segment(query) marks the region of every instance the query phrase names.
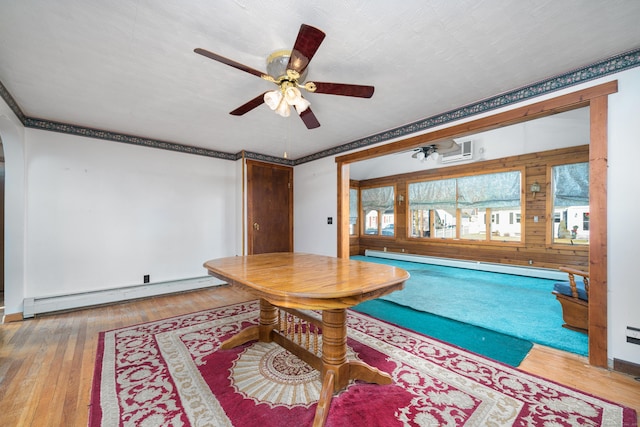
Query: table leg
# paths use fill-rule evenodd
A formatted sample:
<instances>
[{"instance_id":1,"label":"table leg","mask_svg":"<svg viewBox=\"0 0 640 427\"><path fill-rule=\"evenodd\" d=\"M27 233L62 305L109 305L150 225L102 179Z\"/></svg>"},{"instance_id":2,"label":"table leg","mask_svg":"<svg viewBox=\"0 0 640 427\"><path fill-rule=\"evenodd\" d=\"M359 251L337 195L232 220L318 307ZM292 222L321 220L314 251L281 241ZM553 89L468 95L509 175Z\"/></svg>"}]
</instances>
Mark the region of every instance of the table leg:
<instances>
[{"instance_id":1,"label":"table leg","mask_svg":"<svg viewBox=\"0 0 640 427\"><path fill-rule=\"evenodd\" d=\"M259 325L247 327L221 344L220 349L224 350L231 349L251 341L257 340L264 342L270 342L273 340L272 333L273 329L277 326L278 320L278 308L261 298L260 303L260 312Z\"/></svg>"},{"instance_id":2,"label":"table leg","mask_svg":"<svg viewBox=\"0 0 640 427\"><path fill-rule=\"evenodd\" d=\"M334 393L343 389L347 386L350 380L360 380L371 383L380 384L392 384L391 376L363 362L347 360L347 341L346 310L341 309L323 310L322 315L322 367L321 376L323 380L319 401L317 405L313 427L322 427L326 421L331 401Z\"/></svg>"},{"instance_id":3,"label":"table leg","mask_svg":"<svg viewBox=\"0 0 640 427\"><path fill-rule=\"evenodd\" d=\"M349 379L349 365L347 362L346 311L343 309L335 309L322 311L322 363L321 378L323 378L323 382L319 400L316 409L313 426L316 427L322 427L326 421L330 405L334 392L338 391L347 386Z\"/></svg>"}]
</instances>

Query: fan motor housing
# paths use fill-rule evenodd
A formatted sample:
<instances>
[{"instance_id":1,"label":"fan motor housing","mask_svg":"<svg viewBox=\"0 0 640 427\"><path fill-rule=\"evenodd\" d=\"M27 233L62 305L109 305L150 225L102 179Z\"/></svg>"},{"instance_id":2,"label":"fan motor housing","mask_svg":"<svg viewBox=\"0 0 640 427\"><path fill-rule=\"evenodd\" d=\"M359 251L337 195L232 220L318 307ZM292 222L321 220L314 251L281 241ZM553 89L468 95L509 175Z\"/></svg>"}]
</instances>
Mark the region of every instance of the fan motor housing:
<instances>
[{"instance_id":1,"label":"fan motor housing","mask_svg":"<svg viewBox=\"0 0 640 427\"><path fill-rule=\"evenodd\" d=\"M291 50L283 49L272 52L268 57L266 62L267 68L267 73L272 77L277 80L281 79L288 80L287 69L291 55ZM305 69L298 79L298 81L303 82L307 73L307 69Z\"/></svg>"}]
</instances>

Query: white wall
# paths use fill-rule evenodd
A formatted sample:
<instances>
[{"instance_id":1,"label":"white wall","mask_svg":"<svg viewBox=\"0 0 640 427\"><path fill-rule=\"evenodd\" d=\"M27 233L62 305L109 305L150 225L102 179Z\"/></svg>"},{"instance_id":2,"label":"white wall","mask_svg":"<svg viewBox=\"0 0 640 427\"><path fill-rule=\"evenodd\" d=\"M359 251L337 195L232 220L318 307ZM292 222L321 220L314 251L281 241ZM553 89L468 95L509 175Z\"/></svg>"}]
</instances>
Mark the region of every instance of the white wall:
<instances>
[{"instance_id":1,"label":"white wall","mask_svg":"<svg viewBox=\"0 0 640 427\"><path fill-rule=\"evenodd\" d=\"M467 136L460 139L470 139L473 143L473 156L471 160L451 163L443 163L439 160L428 158L422 161L412 158L413 150L384 156L355 163L351 165L351 178L359 180L369 179L431 169L455 166L462 164L495 159L562 148L589 144L589 107L578 109L522 123Z\"/></svg>"},{"instance_id":2,"label":"white wall","mask_svg":"<svg viewBox=\"0 0 640 427\"><path fill-rule=\"evenodd\" d=\"M608 259L609 309L608 313L609 349L611 357L640 364L640 345L626 343L626 326L640 328L640 283L638 267L638 257L640 241L640 224L636 223L640 209L640 192L637 188L638 175L636 171L640 157L640 68L635 69L618 75L619 91L609 97L608 193L607 212L608 234Z\"/></svg>"},{"instance_id":3,"label":"white wall","mask_svg":"<svg viewBox=\"0 0 640 427\"><path fill-rule=\"evenodd\" d=\"M209 259L236 254L236 211L235 200L236 164L230 161L32 129L25 129L27 185L25 298L91 291L141 284L146 273L150 275L151 283L206 276L202 263ZM16 310L7 306L7 313Z\"/></svg>"},{"instance_id":4,"label":"white wall","mask_svg":"<svg viewBox=\"0 0 640 427\"><path fill-rule=\"evenodd\" d=\"M294 248L295 252L301 252L332 256L337 256L337 169L334 156L311 162L294 168ZM330 226L327 222L328 217L332 218L333 222Z\"/></svg>"},{"instance_id":5,"label":"white wall","mask_svg":"<svg viewBox=\"0 0 640 427\"><path fill-rule=\"evenodd\" d=\"M619 83L619 92L609 96L608 157L608 272L608 318L609 330L608 345L609 359L618 359L640 364L640 346L626 342L626 326L640 328L640 287L636 268L640 229L635 223L636 219L635 213L640 209L640 192L635 189L636 175L634 171L640 156L640 68L636 68L621 73L511 106L431 129L433 131L529 104L617 79ZM295 208L296 250L302 249L309 252L336 254L335 240L321 235L323 217L337 214L335 196L336 192L337 166L327 158L296 166L296 203ZM311 178L309 183L302 181Z\"/></svg>"}]
</instances>

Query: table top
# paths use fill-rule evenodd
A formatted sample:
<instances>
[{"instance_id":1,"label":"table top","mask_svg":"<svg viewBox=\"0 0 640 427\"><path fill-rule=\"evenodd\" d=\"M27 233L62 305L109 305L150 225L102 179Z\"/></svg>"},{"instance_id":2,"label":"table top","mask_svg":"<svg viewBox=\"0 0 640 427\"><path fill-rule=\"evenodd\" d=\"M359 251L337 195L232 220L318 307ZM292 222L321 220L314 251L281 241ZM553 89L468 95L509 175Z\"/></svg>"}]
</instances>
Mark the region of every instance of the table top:
<instances>
[{"instance_id":1,"label":"table top","mask_svg":"<svg viewBox=\"0 0 640 427\"><path fill-rule=\"evenodd\" d=\"M382 296L403 288L410 274L404 270L393 266L311 254L285 252L229 257L207 261L203 265L211 275L234 285L239 285L247 288L259 297L281 307L326 310L350 307L364 301Z\"/></svg>"}]
</instances>

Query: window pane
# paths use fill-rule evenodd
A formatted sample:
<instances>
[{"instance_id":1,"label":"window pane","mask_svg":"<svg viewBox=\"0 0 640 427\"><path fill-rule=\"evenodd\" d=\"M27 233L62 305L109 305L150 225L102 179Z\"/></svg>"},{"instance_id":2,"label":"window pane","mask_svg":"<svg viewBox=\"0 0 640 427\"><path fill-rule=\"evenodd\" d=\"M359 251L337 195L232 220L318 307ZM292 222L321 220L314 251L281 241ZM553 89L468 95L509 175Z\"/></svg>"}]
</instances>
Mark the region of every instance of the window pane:
<instances>
[{"instance_id":1,"label":"window pane","mask_svg":"<svg viewBox=\"0 0 640 427\"><path fill-rule=\"evenodd\" d=\"M492 219L491 226L491 240L502 241L520 241L521 237L521 225L520 220L521 214L519 205L513 207L495 208L491 209L491 215Z\"/></svg>"},{"instance_id":2,"label":"window pane","mask_svg":"<svg viewBox=\"0 0 640 427\"><path fill-rule=\"evenodd\" d=\"M553 223L553 239L554 243L574 245L589 245L589 166L588 162L581 163L553 166L552 171Z\"/></svg>"},{"instance_id":3,"label":"window pane","mask_svg":"<svg viewBox=\"0 0 640 427\"><path fill-rule=\"evenodd\" d=\"M519 206L521 193L520 176L520 171L512 171L463 177L458 179L458 196L457 201L459 207L496 208L500 207Z\"/></svg>"},{"instance_id":4,"label":"window pane","mask_svg":"<svg viewBox=\"0 0 640 427\"><path fill-rule=\"evenodd\" d=\"M362 209L366 212L373 210L386 211L384 210L393 209L394 201L394 189L392 185L387 187L380 187L363 189L361 192L362 204Z\"/></svg>"},{"instance_id":5,"label":"window pane","mask_svg":"<svg viewBox=\"0 0 640 427\"><path fill-rule=\"evenodd\" d=\"M394 204L395 198L393 185L384 187L379 187L364 189L361 190L361 202L365 217L364 233L368 235L376 235L395 236L394 225Z\"/></svg>"},{"instance_id":6,"label":"window pane","mask_svg":"<svg viewBox=\"0 0 640 427\"><path fill-rule=\"evenodd\" d=\"M358 190L353 188L349 189L349 235L357 235L358 233Z\"/></svg>"},{"instance_id":7,"label":"window pane","mask_svg":"<svg viewBox=\"0 0 640 427\"><path fill-rule=\"evenodd\" d=\"M470 208L461 209L461 229L460 236L462 239L479 240L487 240L486 231L486 226L485 222L486 214L486 209Z\"/></svg>"},{"instance_id":8,"label":"window pane","mask_svg":"<svg viewBox=\"0 0 640 427\"><path fill-rule=\"evenodd\" d=\"M433 210L434 216L433 238L456 238L456 210L452 208L449 209L437 209Z\"/></svg>"},{"instance_id":9,"label":"window pane","mask_svg":"<svg viewBox=\"0 0 640 427\"><path fill-rule=\"evenodd\" d=\"M411 183L409 185L409 204L412 209L422 209L426 210L430 209L455 208L456 202L456 179L447 179L445 180L440 180Z\"/></svg>"},{"instance_id":10,"label":"window pane","mask_svg":"<svg viewBox=\"0 0 640 427\"><path fill-rule=\"evenodd\" d=\"M378 211L372 210L367 213L365 219L365 228L364 233L368 235L378 235Z\"/></svg>"},{"instance_id":11,"label":"window pane","mask_svg":"<svg viewBox=\"0 0 640 427\"><path fill-rule=\"evenodd\" d=\"M426 238L430 237L430 210L416 209L412 209L411 214L410 237L419 238Z\"/></svg>"},{"instance_id":12,"label":"window pane","mask_svg":"<svg viewBox=\"0 0 640 427\"><path fill-rule=\"evenodd\" d=\"M408 189L411 224L410 229L410 237L419 238L456 238L483 241L493 239L503 241L520 241L521 231L520 215L521 211L521 171L509 171L441 180L410 183ZM487 217L490 222L489 232L487 228ZM459 210L460 225L457 216Z\"/></svg>"}]
</instances>

